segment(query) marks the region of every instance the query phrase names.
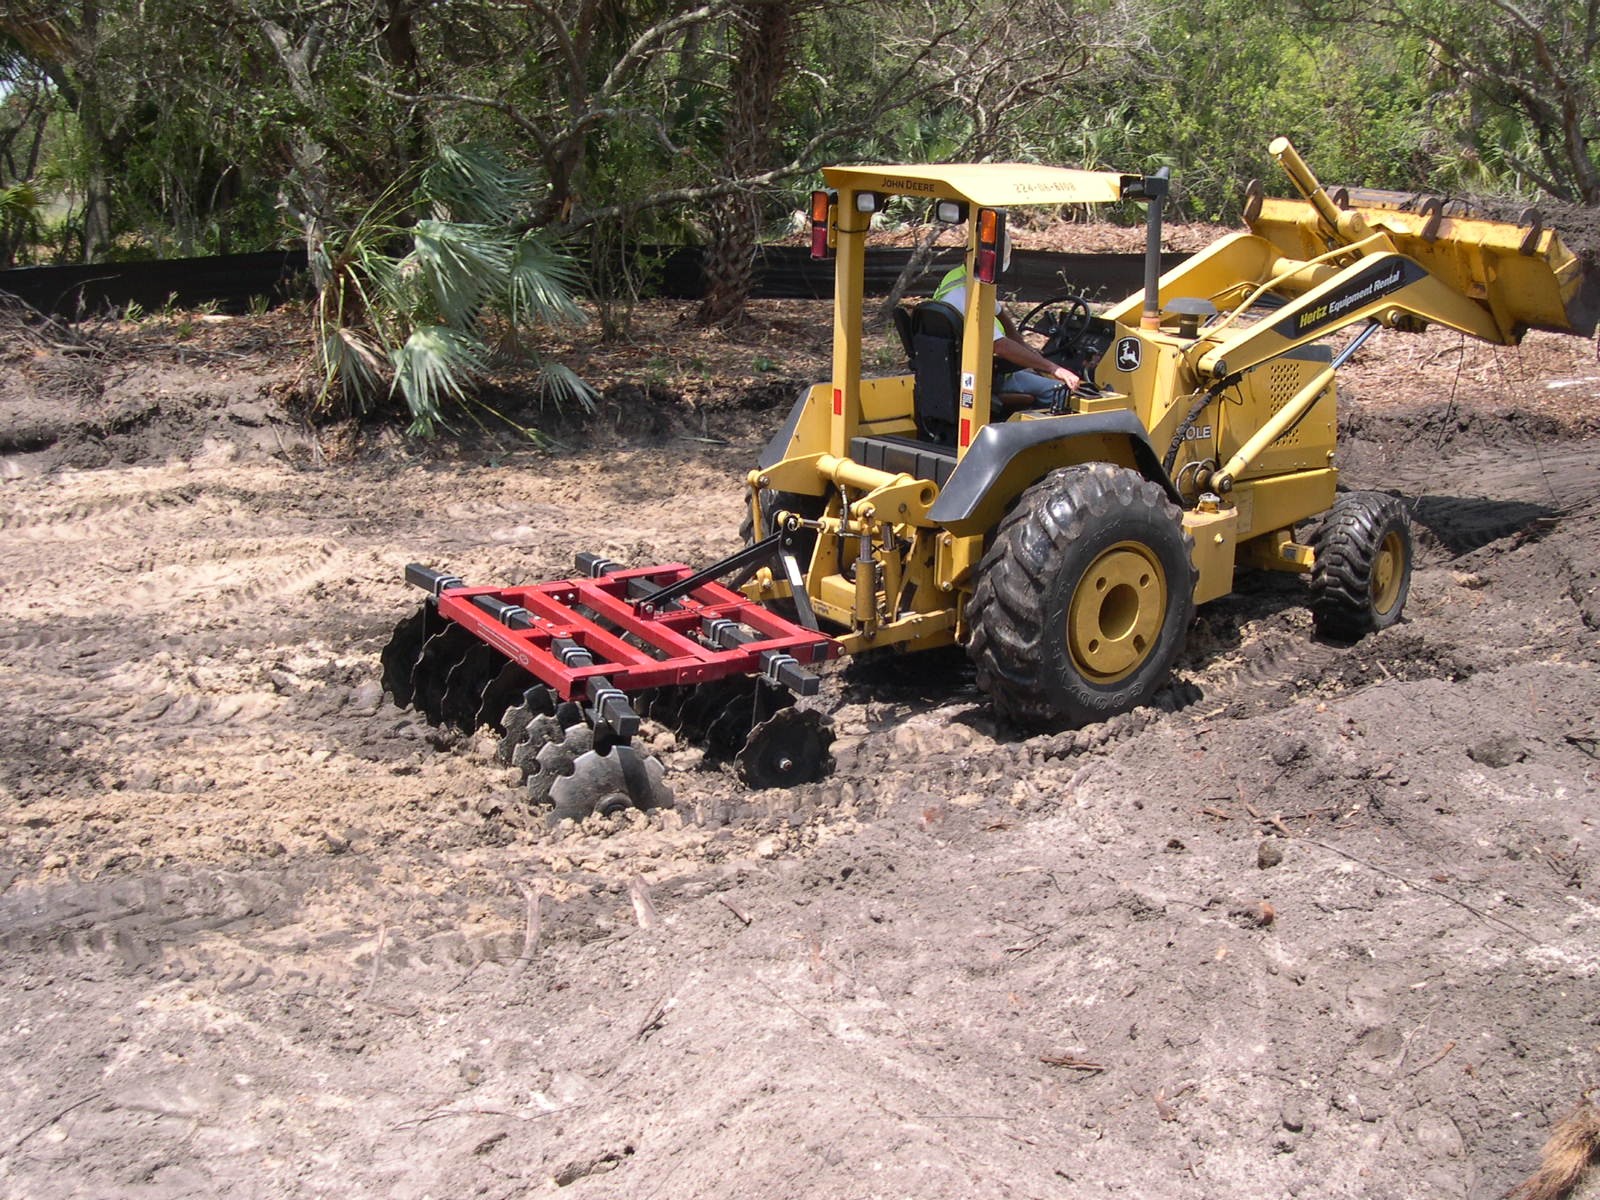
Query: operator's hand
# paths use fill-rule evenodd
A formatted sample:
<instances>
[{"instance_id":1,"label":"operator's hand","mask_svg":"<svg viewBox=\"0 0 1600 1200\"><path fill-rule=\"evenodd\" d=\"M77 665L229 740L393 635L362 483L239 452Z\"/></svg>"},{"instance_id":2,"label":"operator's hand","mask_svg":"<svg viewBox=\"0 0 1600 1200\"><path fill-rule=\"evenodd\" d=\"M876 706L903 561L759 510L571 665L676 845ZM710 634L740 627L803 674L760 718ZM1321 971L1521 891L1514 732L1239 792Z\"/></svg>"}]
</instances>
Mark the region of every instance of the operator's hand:
<instances>
[{"instance_id":1,"label":"operator's hand","mask_svg":"<svg viewBox=\"0 0 1600 1200\"><path fill-rule=\"evenodd\" d=\"M1070 390L1075 390L1081 382L1080 377L1065 367L1056 367L1052 373L1053 377L1065 383Z\"/></svg>"}]
</instances>

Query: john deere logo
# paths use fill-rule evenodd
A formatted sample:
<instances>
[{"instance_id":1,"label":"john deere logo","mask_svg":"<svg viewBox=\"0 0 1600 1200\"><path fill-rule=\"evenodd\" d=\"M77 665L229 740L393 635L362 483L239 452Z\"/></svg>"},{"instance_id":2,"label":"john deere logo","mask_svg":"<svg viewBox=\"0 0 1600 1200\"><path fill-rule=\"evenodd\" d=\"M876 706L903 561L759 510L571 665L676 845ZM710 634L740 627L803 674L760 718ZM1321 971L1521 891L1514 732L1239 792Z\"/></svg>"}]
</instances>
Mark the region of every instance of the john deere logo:
<instances>
[{"instance_id":1,"label":"john deere logo","mask_svg":"<svg viewBox=\"0 0 1600 1200\"><path fill-rule=\"evenodd\" d=\"M1132 372L1140 366L1142 353L1142 344L1138 338L1132 337L1123 337L1117 344L1115 361L1117 369L1122 372Z\"/></svg>"}]
</instances>

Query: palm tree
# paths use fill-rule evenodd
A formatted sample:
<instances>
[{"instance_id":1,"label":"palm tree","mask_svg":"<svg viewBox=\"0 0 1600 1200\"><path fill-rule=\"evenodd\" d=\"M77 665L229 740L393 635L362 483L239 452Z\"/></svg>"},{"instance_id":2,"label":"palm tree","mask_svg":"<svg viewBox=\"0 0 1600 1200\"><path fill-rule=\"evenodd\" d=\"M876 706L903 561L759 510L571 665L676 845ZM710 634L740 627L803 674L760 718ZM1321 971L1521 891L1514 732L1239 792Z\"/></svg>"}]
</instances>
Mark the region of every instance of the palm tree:
<instances>
[{"instance_id":1,"label":"palm tree","mask_svg":"<svg viewBox=\"0 0 1600 1200\"><path fill-rule=\"evenodd\" d=\"M324 281L316 299L317 353L322 383L318 403L326 409L339 400L358 410L398 391L409 408L412 434L429 437L439 425L450 428L444 410L452 405L475 417L475 408L494 412L476 398L475 386L492 359L490 336L498 331L513 346L529 331L584 320L575 298L581 282L575 261L541 231L518 232L518 223L538 200L531 182L491 150L472 146L443 148L406 195L402 184L391 188L348 230L331 234L317 252L316 274ZM541 400L593 409L596 393L567 367L531 356L538 366L537 385Z\"/></svg>"}]
</instances>

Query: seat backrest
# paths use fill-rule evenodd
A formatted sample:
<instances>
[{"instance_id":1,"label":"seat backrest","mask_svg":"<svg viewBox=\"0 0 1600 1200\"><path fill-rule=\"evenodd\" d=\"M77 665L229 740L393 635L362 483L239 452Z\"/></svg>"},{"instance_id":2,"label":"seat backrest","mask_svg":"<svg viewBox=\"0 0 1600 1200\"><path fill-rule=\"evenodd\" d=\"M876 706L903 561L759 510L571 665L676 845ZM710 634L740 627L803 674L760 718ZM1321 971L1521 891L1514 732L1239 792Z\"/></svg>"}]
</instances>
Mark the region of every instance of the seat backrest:
<instances>
[{"instance_id":1,"label":"seat backrest","mask_svg":"<svg viewBox=\"0 0 1600 1200\"><path fill-rule=\"evenodd\" d=\"M908 364L913 363L915 358L912 328L912 310L898 306L893 311L892 317L895 330L903 347Z\"/></svg>"},{"instance_id":2,"label":"seat backrest","mask_svg":"<svg viewBox=\"0 0 1600 1200\"><path fill-rule=\"evenodd\" d=\"M913 410L919 437L939 445L954 445L956 440L963 317L960 311L944 301L928 300L911 312L909 322L911 353L914 382Z\"/></svg>"}]
</instances>

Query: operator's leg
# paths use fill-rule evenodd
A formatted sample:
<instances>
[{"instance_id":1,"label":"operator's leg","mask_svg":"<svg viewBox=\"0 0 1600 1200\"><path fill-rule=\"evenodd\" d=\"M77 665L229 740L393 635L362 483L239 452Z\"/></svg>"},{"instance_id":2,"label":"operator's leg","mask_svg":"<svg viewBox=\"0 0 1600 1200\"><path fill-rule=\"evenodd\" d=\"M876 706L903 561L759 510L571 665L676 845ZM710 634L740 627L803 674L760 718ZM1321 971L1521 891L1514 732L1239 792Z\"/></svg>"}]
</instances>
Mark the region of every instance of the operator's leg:
<instances>
[{"instance_id":1,"label":"operator's leg","mask_svg":"<svg viewBox=\"0 0 1600 1200\"><path fill-rule=\"evenodd\" d=\"M1019 369L1001 377L996 384L997 391L1024 394L1032 397L1039 402L1051 402L1067 386L1059 380L1028 369Z\"/></svg>"}]
</instances>

